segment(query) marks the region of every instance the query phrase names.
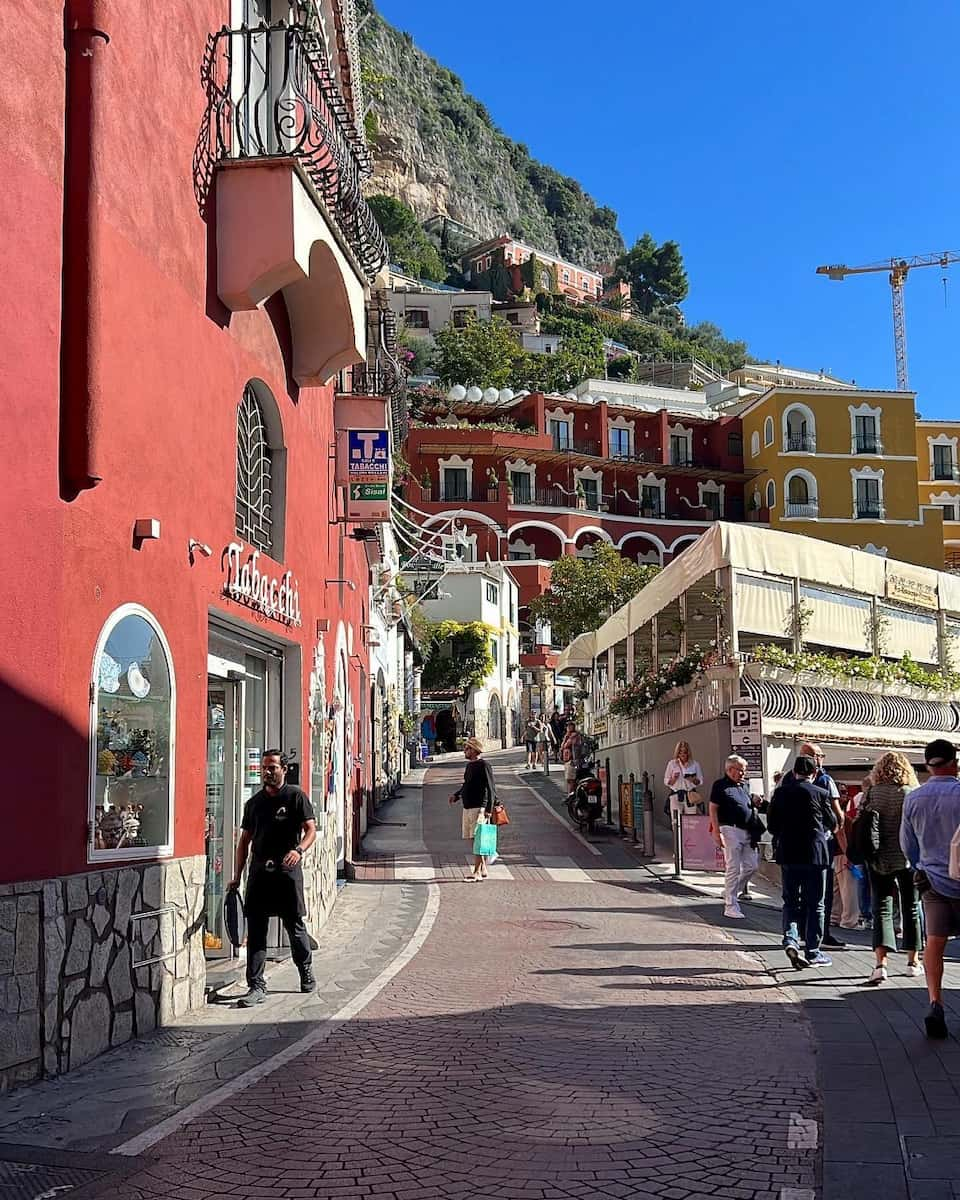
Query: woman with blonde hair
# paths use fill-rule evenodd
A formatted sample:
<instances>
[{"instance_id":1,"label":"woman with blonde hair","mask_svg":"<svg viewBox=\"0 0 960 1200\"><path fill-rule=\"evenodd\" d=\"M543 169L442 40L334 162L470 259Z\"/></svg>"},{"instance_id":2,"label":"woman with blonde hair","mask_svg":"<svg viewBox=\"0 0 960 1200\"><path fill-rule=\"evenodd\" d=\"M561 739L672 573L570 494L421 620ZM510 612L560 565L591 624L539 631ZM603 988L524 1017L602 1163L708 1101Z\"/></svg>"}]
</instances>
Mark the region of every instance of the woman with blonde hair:
<instances>
[{"instance_id":1,"label":"woman with blonde hair","mask_svg":"<svg viewBox=\"0 0 960 1200\"><path fill-rule=\"evenodd\" d=\"M861 809L862 819L871 812L878 813L878 848L868 864L873 896L873 945L877 963L867 983L875 987L887 980L887 959L889 951L897 949L894 921L894 896L899 895L903 934L903 947L907 957L906 975L917 978L923 974L919 954L922 936L919 909L919 899L913 874L900 847L900 829L904 799L919 783L907 758L899 752L887 752L878 759L871 774L871 783L865 794Z\"/></svg>"},{"instance_id":2,"label":"woman with blonde hair","mask_svg":"<svg viewBox=\"0 0 960 1200\"><path fill-rule=\"evenodd\" d=\"M667 763L664 776L664 784L668 791L667 811L679 811L687 802L688 793L695 791L703 782L703 772L698 762L693 759L689 745L684 739L676 743L672 757Z\"/></svg>"}]
</instances>

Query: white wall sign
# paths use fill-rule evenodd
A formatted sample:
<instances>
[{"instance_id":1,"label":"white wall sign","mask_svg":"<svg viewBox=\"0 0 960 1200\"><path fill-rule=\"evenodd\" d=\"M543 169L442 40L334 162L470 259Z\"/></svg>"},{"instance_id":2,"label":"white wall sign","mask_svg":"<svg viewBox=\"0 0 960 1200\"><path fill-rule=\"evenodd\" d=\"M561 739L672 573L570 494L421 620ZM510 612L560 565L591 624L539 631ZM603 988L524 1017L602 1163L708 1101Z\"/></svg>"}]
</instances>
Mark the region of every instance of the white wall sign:
<instances>
[{"instance_id":1,"label":"white wall sign","mask_svg":"<svg viewBox=\"0 0 960 1200\"><path fill-rule=\"evenodd\" d=\"M258 566L261 551L252 551L243 563L242 557L246 548L242 542L231 542L226 549L227 570L228 576L224 586L224 593L232 599L256 609L268 617L295 626L301 626L301 618L298 586L289 570L280 578L260 573Z\"/></svg>"}]
</instances>

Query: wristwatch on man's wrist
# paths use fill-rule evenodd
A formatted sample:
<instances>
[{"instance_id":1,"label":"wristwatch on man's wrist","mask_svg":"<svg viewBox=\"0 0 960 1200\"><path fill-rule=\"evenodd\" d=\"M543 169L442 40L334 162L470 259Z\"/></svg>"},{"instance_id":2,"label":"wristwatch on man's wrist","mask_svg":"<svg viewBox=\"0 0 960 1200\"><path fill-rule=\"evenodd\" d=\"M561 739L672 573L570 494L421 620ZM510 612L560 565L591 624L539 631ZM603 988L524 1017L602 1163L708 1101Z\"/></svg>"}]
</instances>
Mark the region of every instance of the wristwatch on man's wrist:
<instances>
[{"instance_id":1,"label":"wristwatch on man's wrist","mask_svg":"<svg viewBox=\"0 0 960 1200\"><path fill-rule=\"evenodd\" d=\"M304 849L299 846L294 846L294 851L302 858L305 852Z\"/></svg>"}]
</instances>

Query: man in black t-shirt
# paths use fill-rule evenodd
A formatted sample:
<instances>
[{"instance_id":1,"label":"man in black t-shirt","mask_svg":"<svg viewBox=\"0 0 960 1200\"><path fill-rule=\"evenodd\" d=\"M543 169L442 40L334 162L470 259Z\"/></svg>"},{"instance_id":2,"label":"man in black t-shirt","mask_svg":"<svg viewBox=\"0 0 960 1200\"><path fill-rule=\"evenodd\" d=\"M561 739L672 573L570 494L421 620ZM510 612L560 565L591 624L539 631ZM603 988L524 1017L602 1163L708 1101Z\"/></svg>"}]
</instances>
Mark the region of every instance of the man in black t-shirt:
<instances>
[{"instance_id":1,"label":"man in black t-shirt","mask_svg":"<svg viewBox=\"0 0 960 1200\"><path fill-rule=\"evenodd\" d=\"M744 919L739 900L760 863L757 846L764 831L762 822L756 811L756 804L745 782L747 763L741 756L732 753L725 761L725 775L713 783L709 800L710 823L714 839L724 852L725 870L725 889L724 916L731 919Z\"/></svg>"},{"instance_id":2,"label":"man in black t-shirt","mask_svg":"<svg viewBox=\"0 0 960 1200\"><path fill-rule=\"evenodd\" d=\"M316 835L316 821L308 796L299 788L285 783L288 759L278 749L266 750L260 763L264 787L246 802L241 823L242 833L237 847L234 876L229 888L239 888L249 848L252 852L245 897L245 912L247 924L247 992L239 1001L240 1007L250 1007L263 1002L266 992L264 975L269 918L276 915L282 921L290 943L292 957L299 970L302 993L312 992L316 986L311 967L311 947L303 919L306 912L303 891L302 857L314 842Z\"/></svg>"}]
</instances>

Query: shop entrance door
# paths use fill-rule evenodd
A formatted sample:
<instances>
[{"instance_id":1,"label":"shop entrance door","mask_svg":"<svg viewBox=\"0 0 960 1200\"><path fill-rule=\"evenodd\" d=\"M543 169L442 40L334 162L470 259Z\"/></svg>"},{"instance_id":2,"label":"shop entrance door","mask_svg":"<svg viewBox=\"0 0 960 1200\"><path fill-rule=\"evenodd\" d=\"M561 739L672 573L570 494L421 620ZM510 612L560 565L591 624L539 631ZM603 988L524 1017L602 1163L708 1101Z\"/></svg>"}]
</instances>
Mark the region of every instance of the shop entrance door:
<instances>
[{"instance_id":1,"label":"shop entrance door","mask_svg":"<svg viewBox=\"0 0 960 1200\"><path fill-rule=\"evenodd\" d=\"M206 868L204 946L207 958L229 958L233 953L224 927L223 904L226 887L232 877L239 818L239 803L244 752L243 741L244 681L219 678L211 675L208 679L207 725L206 807L205 822Z\"/></svg>"}]
</instances>

